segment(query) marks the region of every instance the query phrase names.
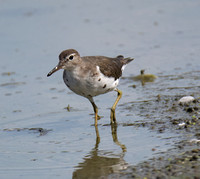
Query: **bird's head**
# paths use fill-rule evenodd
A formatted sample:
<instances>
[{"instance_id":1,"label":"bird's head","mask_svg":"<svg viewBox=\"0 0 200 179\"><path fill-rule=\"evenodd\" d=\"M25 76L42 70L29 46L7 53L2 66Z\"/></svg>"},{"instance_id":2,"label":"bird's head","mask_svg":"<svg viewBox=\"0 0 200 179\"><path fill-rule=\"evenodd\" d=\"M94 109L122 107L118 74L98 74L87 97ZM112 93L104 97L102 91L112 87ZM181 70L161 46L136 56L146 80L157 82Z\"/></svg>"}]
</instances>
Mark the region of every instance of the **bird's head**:
<instances>
[{"instance_id":1,"label":"bird's head","mask_svg":"<svg viewBox=\"0 0 200 179\"><path fill-rule=\"evenodd\" d=\"M50 71L47 75L48 76L50 76L55 72L61 69L69 70L76 66L76 64L78 64L81 59L79 54L76 50L72 49L67 49L69 50L65 50L60 53L59 58L59 62L57 66Z\"/></svg>"}]
</instances>

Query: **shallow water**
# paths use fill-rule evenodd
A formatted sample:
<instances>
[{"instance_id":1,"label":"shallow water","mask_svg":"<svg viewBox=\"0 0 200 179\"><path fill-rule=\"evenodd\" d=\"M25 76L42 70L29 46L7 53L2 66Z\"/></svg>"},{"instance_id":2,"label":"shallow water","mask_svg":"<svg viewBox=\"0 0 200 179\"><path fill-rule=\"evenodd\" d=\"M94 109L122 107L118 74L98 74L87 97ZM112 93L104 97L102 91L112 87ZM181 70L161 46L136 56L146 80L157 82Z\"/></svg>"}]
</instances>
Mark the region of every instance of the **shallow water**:
<instances>
[{"instance_id":1,"label":"shallow water","mask_svg":"<svg viewBox=\"0 0 200 179\"><path fill-rule=\"evenodd\" d=\"M150 101L149 105L157 105L151 101L157 99L157 95L164 96L177 96L192 95L197 99L200 86L199 78L200 74L199 52L200 48L199 36L200 24L198 19L200 3L196 1L168 1L164 2L158 1L124 1L72 1L66 2L62 0L58 2L50 1L27 1L21 0L17 2L11 1L1 1L0 12L0 34L1 40L0 57L1 61L0 70L0 92L1 96L0 107L0 132L1 136L0 147L0 178L73 178L88 177L95 178L118 172L126 167L140 162L166 151L183 136L173 131L160 132L146 127L138 127L137 123L163 118L169 114L151 113L146 101ZM75 48L83 55L97 55L116 56L120 54L136 58L126 68L123 75L125 78L121 79L119 87L123 92L123 96L119 103L116 112L118 124L116 133L112 133L112 129L109 123L109 109L112 105L116 97L116 93L112 92L95 98L96 103L99 107L99 114L104 117L99 121L98 129L100 138L96 137L92 107L88 100L74 94L66 88L62 80L62 72L57 72L50 78L46 77L47 73L58 63L57 55L63 50L68 48ZM132 77L138 75L141 69L145 69L147 73L153 73L159 77L153 82L144 84L131 80ZM65 109L69 104L70 110Z\"/></svg>"}]
</instances>

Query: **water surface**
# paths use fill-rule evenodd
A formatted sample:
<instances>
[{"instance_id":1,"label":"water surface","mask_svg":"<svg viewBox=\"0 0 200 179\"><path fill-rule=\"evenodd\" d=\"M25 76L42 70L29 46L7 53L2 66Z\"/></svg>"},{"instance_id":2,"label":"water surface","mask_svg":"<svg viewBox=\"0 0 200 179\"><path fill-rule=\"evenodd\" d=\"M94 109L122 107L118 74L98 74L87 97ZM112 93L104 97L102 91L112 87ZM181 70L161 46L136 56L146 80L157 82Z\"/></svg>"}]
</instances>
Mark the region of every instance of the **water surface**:
<instances>
[{"instance_id":1,"label":"water surface","mask_svg":"<svg viewBox=\"0 0 200 179\"><path fill-rule=\"evenodd\" d=\"M155 119L165 119L164 115L159 115L159 109L152 116L152 112L145 101L157 99L157 95L181 95L196 95L200 85L199 78L199 54L200 46L199 39L200 35L199 11L200 3L196 1L150 1L89 1L46 1L9 1L1 1L0 12L0 23L1 27L0 34L1 40L0 57L1 61L0 70L0 92L1 96L0 107L0 132L1 136L0 149L0 178L53 178L58 177L63 178L96 177L107 176L111 173L119 172L128 166L133 165L166 151L172 147L182 136L172 131L163 132L145 127L135 125L145 121L149 122ZM63 84L61 71L56 73L50 78L46 77L47 73L57 64L59 54L63 49L74 48L78 50L81 55L95 55L116 56L120 54L136 58L126 68L123 75L125 78L121 79L119 87L123 92L123 96L116 111L118 126L112 130L109 124L110 109L116 97L117 93L113 92L95 98L96 103L99 107L99 114L104 117L99 121L98 129L100 138L96 137L92 107L88 100L73 93ZM145 69L147 73L152 73L158 76L155 82L143 84L131 80L131 77L138 75L141 69ZM70 105L70 112L65 108Z\"/></svg>"}]
</instances>

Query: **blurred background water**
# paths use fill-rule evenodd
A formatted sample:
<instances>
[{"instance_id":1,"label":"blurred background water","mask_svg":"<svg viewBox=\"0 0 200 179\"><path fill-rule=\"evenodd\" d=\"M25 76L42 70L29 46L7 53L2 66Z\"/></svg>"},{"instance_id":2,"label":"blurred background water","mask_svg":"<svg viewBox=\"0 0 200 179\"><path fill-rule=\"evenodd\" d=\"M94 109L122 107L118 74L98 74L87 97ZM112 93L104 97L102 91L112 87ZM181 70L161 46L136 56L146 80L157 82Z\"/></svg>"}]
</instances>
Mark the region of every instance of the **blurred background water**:
<instances>
[{"instance_id":1,"label":"blurred background water","mask_svg":"<svg viewBox=\"0 0 200 179\"><path fill-rule=\"evenodd\" d=\"M32 1L18 0L0 0L0 36L1 42L0 47L0 132L1 136L0 149L0 178L68 178L82 176L88 172L91 174L95 173L99 176L107 173L116 171L128 165L132 165L149 158L157 153L166 151L178 138L176 134L169 133L159 134L148 129L122 125L126 123L145 120L140 116L119 106L116 111L118 124L117 133L119 142L126 146L127 152L123 151L120 146L113 142L113 138L109 124L109 109L112 105L116 97L115 91L95 98L96 103L99 107L99 114L104 116L99 122L100 143L97 142L95 130L91 104L85 99L71 92L63 83L61 70L48 79L46 75L58 62L58 56L61 51L70 48L78 50L81 56L92 55L102 55L114 57L121 54L127 57L132 57L136 59L126 67L123 76L128 77L136 75L143 69L158 76L167 75L177 75L194 71L199 71L200 31L199 15L200 1L174 0L165 1L155 0L142 1L134 0L70 1L36 0ZM126 79L121 79L119 87L123 92L123 96L119 104L123 105L133 101L146 100L156 96L154 89L163 85L162 80L142 87L141 83L131 82ZM177 82L165 82L164 90L170 83L173 87L182 86L199 85L199 80L188 79ZM94 160L93 167L98 160L103 168L101 172L96 168L90 172L86 166L91 166L87 159ZM69 105L71 107L70 112L65 108ZM135 83L137 88L129 87ZM156 153L151 149L156 148Z\"/></svg>"}]
</instances>

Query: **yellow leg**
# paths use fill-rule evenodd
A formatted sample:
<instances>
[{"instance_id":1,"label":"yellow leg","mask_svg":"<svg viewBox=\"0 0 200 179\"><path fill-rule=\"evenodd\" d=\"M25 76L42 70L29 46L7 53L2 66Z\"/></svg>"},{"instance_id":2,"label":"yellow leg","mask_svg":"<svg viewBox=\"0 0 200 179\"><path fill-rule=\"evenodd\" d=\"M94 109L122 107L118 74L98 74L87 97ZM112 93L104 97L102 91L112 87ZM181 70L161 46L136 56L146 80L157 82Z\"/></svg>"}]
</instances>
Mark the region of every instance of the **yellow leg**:
<instances>
[{"instance_id":1,"label":"yellow leg","mask_svg":"<svg viewBox=\"0 0 200 179\"><path fill-rule=\"evenodd\" d=\"M99 118L100 120L100 117L98 115L98 108L94 102L92 98L89 99L89 100L91 103L93 107L95 115L95 126L97 126L97 122Z\"/></svg>"},{"instance_id":2,"label":"yellow leg","mask_svg":"<svg viewBox=\"0 0 200 179\"><path fill-rule=\"evenodd\" d=\"M111 121L111 124L116 123L115 109L117 104L122 96L122 91L121 91L117 89L115 91L119 92L118 93L117 99L116 100L111 109L111 113L110 117Z\"/></svg>"}]
</instances>

